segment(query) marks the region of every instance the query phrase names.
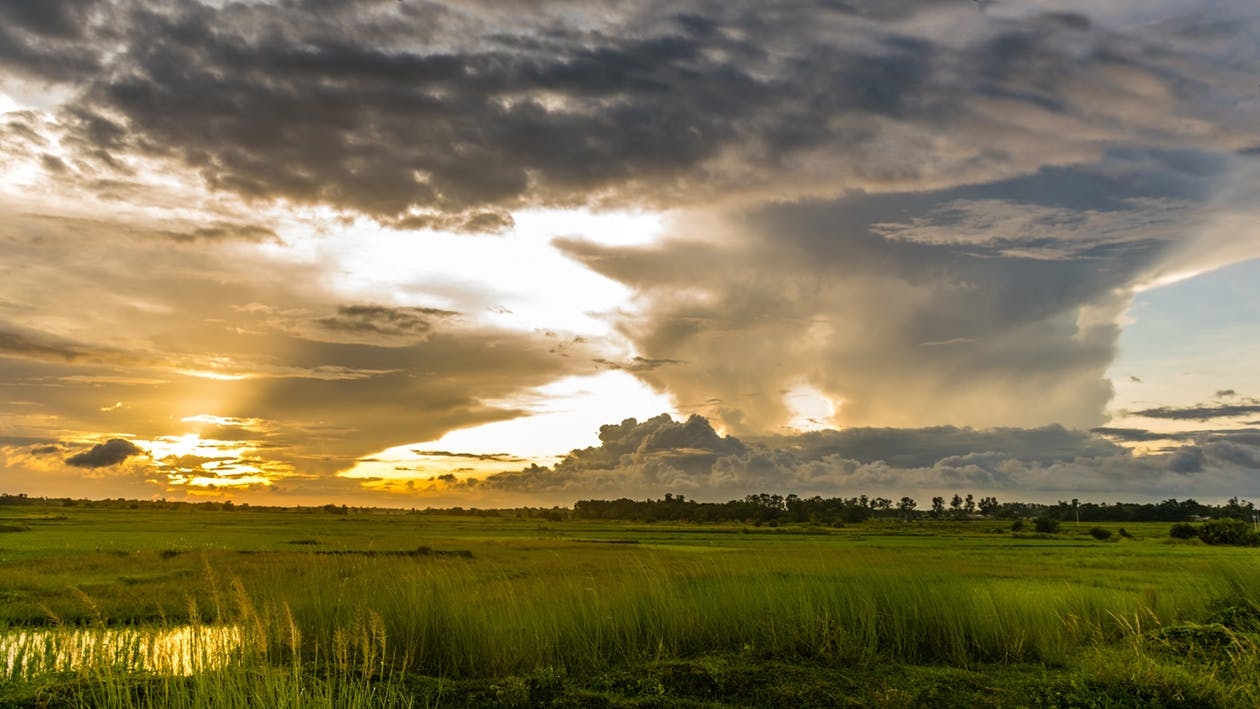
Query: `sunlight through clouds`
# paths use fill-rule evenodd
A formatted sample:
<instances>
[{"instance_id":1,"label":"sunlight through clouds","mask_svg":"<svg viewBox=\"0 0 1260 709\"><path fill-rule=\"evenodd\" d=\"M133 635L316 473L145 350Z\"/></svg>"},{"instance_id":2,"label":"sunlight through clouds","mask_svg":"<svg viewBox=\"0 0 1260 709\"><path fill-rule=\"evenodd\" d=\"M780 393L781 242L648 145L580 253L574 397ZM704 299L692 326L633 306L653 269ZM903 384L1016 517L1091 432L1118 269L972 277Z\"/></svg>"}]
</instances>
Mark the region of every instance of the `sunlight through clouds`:
<instances>
[{"instance_id":1,"label":"sunlight through clouds","mask_svg":"<svg viewBox=\"0 0 1260 709\"><path fill-rule=\"evenodd\" d=\"M397 446L367 457L342 476L349 478L371 478L406 479L453 473L459 478L481 477L487 474L521 469L531 464L552 465L569 449L597 444L596 432L603 423L629 417L649 418L671 408L667 399L626 373L611 371L592 376L566 378L535 389L524 397L498 403L506 406L517 407L527 412L518 418L449 432L439 439ZM453 455L433 455L425 452L457 453Z\"/></svg>"},{"instance_id":2,"label":"sunlight through clouds","mask_svg":"<svg viewBox=\"0 0 1260 709\"><path fill-rule=\"evenodd\" d=\"M689 493L902 479L927 486L958 474L1004 489L1054 485L1052 469L1107 486L1149 463L1169 489L1190 485L1185 475L1237 486L1251 466L1257 313L1237 306L1253 296L1230 269L1260 256L1259 12L1251 0L1220 0L1209 13L1190 0L797 3L769 13L749 4L560 3L528 12L495 3L164 3L140 1L0 7L0 422L0 479L20 490L73 490L84 479L94 494L259 496L268 499L504 499L561 502L577 491L687 484ZM937 458L861 448L862 430L921 447L943 430L959 432ZM1081 456L963 449L1013 440L1062 441ZM852 446L854 458L799 457L799 448L822 438Z\"/></svg>"}]
</instances>

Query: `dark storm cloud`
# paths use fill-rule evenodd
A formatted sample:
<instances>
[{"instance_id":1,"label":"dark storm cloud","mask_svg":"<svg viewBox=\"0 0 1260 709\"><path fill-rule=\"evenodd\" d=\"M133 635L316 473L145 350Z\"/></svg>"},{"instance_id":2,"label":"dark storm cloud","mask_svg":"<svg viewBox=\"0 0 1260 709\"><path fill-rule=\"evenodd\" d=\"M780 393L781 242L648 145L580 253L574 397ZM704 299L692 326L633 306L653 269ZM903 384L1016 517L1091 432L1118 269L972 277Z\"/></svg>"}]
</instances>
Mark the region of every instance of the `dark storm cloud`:
<instances>
[{"instance_id":1,"label":"dark storm cloud","mask_svg":"<svg viewBox=\"0 0 1260 709\"><path fill-rule=\"evenodd\" d=\"M0 0L0 17L4 17L10 30L24 30L37 36L64 39L77 39L83 35L83 25L91 6L103 4L92 0L43 0L39 2L27 2L23 0Z\"/></svg>"},{"instance_id":2,"label":"dark storm cloud","mask_svg":"<svg viewBox=\"0 0 1260 709\"><path fill-rule=\"evenodd\" d=\"M74 80L100 68L98 50L85 40L92 39L93 29L100 29L96 9L105 7L105 3L91 0L52 0L33 2L22 0L0 0L0 66L20 74L43 80Z\"/></svg>"},{"instance_id":3,"label":"dark storm cloud","mask_svg":"<svg viewBox=\"0 0 1260 709\"><path fill-rule=\"evenodd\" d=\"M112 466L121 463L131 456L144 455L144 451L128 440L115 438L109 440L105 443L95 445L88 451L71 456L64 460L68 465L85 468L96 468Z\"/></svg>"},{"instance_id":4,"label":"dark storm cloud","mask_svg":"<svg viewBox=\"0 0 1260 709\"><path fill-rule=\"evenodd\" d=\"M1184 114L1210 113L1231 100L1224 89L1183 78L1204 73L1194 62L1067 12L993 20L977 17L965 3L799 4L770 13L742 4L551 5L529 15L512 8L426 3L140 4L20 11L25 37L83 35L121 50L78 60L102 62L107 70L67 72L85 91L66 111L71 139L101 160L133 152L170 157L198 171L213 187L263 199L280 198L352 209L400 226L496 232L511 224L507 210L530 203L573 204L645 200L674 204L770 193L828 195L854 185L906 186L974 181L1029 171L1039 165L1094 158L1106 141L1198 145L1204 142ZM935 33L914 24L926 12L945 22ZM1215 139L1239 148L1233 123Z\"/></svg>"}]
</instances>

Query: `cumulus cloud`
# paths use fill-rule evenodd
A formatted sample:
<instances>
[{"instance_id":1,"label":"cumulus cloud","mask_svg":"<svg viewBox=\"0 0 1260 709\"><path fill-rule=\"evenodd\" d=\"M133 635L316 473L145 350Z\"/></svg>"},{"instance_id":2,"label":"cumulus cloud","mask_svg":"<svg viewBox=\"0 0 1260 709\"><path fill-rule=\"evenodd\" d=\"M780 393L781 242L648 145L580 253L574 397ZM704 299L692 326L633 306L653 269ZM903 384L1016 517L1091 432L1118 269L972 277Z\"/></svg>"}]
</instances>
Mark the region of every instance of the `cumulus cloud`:
<instances>
[{"instance_id":1,"label":"cumulus cloud","mask_svg":"<svg viewBox=\"0 0 1260 709\"><path fill-rule=\"evenodd\" d=\"M698 499L729 499L760 492L834 496L866 494L925 496L958 489L1010 499L1051 500L1060 495L1138 495L1151 499L1179 495L1255 494L1260 488L1254 464L1260 454L1260 438L1201 437L1195 442L1148 455L1136 455L1094 433L1057 427L984 429L937 427L918 429L856 429L815 432L745 441L716 435L703 417L694 416L681 424L664 415L642 422L632 420L600 428L601 446L575 451L552 468L534 466L518 472L497 474L482 480L451 481L449 486L546 502L571 501L579 497L658 496L666 492L683 493Z\"/></svg>"},{"instance_id":2,"label":"cumulus cloud","mask_svg":"<svg viewBox=\"0 0 1260 709\"><path fill-rule=\"evenodd\" d=\"M121 463L131 456L144 455L144 451L128 440L114 438L104 443L95 445L87 451L73 455L64 460L69 465L84 468L96 468L112 466Z\"/></svg>"}]
</instances>

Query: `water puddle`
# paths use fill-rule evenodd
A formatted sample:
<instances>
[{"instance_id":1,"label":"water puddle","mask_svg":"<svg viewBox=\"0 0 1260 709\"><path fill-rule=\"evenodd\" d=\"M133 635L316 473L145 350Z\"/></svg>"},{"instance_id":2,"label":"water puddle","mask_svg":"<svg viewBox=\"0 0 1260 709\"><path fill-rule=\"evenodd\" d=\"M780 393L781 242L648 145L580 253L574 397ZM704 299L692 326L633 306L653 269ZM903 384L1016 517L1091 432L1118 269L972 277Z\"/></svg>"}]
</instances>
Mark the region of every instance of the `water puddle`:
<instances>
[{"instance_id":1,"label":"water puddle","mask_svg":"<svg viewBox=\"0 0 1260 709\"><path fill-rule=\"evenodd\" d=\"M186 675L222 666L238 655L242 642L241 629L231 626L182 626L171 628L63 628L15 630L0 634L0 676L12 679L27 678L47 672L96 670L111 671L141 671L173 675Z\"/></svg>"}]
</instances>

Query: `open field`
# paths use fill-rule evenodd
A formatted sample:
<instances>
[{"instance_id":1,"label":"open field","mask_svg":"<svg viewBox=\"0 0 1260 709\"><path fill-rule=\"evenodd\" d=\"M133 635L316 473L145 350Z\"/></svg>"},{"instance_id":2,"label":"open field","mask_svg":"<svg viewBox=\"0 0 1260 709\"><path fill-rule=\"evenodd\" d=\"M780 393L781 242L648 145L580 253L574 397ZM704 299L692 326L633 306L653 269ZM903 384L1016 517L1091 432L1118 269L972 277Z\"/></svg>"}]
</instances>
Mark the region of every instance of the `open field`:
<instances>
[{"instance_id":1,"label":"open field","mask_svg":"<svg viewBox=\"0 0 1260 709\"><path fill-rule=\"evenodd\" d=\"M1169 540L1167 524L1125 524L1127 535L1099 541L1069 522L1058 535L1012 534L1009 522L995 520L898 522L874 521L842 527L654 524L326 510L29 508L0 509L0 572L0 623L10 641L8 666L0 664L0 705L35 706L1040 706L1260 706L1260 555L1255 548L1213 547ZM58 665L57 648L124 629L167 632L227 630L235 640L189 674L157 670L136 650L111 649ZM40 638L14 649L12 637Z\"/></svg>"}]
</instances>

